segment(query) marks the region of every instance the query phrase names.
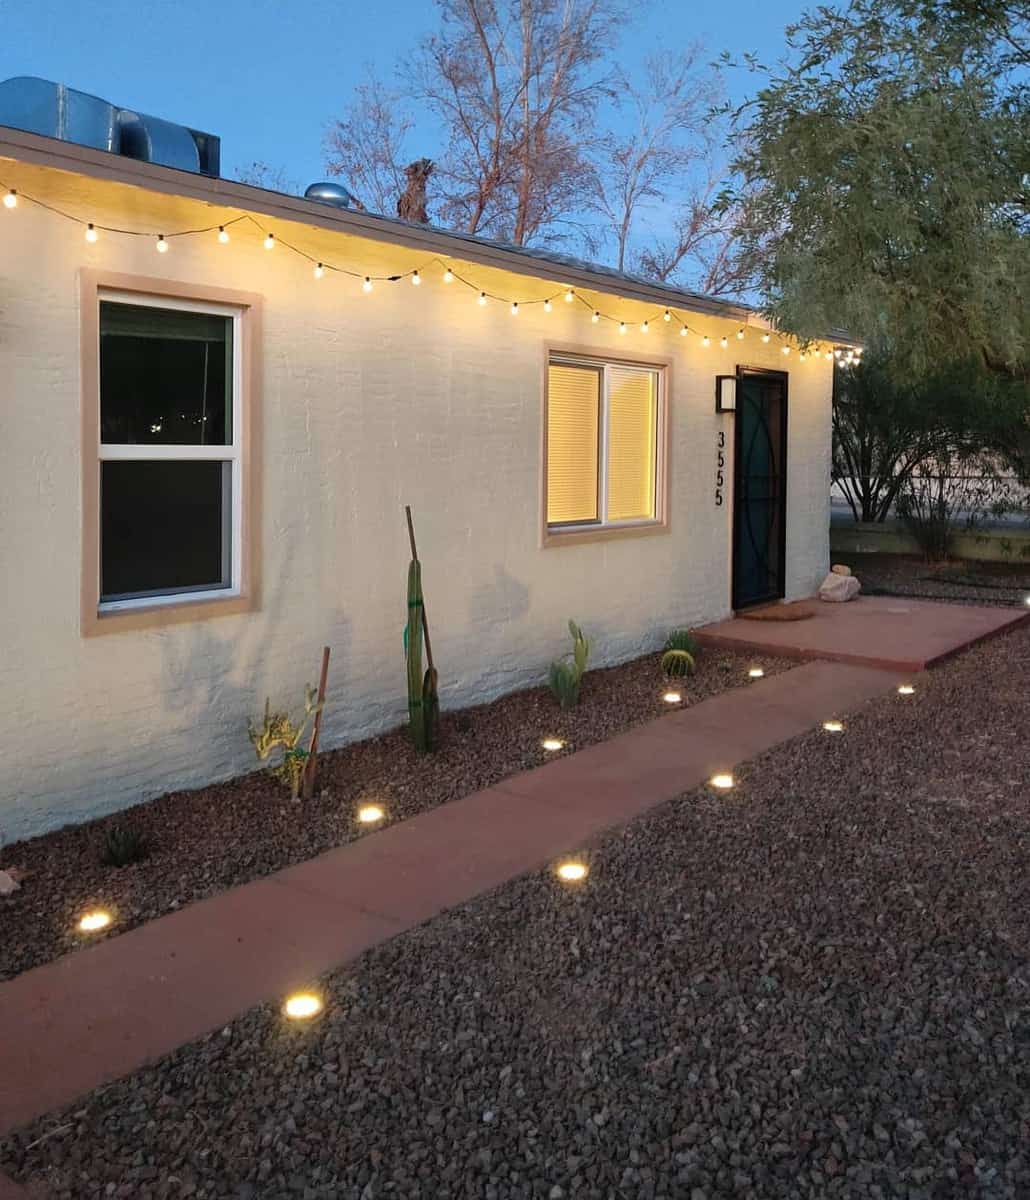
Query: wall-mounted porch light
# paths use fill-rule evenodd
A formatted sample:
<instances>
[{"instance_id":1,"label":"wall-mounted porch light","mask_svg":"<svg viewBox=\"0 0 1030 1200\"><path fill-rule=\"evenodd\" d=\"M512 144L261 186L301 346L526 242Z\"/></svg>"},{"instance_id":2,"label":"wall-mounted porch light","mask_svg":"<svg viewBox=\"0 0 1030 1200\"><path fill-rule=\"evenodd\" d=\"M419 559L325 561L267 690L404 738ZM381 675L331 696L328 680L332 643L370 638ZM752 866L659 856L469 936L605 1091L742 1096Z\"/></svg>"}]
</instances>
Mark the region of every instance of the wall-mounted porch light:
<instances>
[{"instance_id":1,"label":"wall-mounted porch light","mask_svg":"<svg viewBox=\"0 0 1030 1200\"><path fill-rule=\"evenodd\" d=\"M716 413L735 412L736 406L736 388L737 380L735 375L716 375Z\"/></svg>"}]
</instances>

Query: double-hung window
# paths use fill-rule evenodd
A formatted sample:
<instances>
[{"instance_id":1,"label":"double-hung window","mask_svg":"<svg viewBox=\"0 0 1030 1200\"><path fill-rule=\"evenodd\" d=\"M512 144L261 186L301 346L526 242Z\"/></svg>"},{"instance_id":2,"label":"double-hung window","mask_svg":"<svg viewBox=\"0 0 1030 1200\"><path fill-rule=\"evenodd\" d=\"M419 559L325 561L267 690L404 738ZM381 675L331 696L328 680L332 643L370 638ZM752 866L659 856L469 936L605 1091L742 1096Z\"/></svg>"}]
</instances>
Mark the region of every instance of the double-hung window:
<instances>
[{"instance_id":1,"label":"double-hung window","mask_svg":"<svg viewBox=\"0 0 1030 1200\"><path fill-rule=\"evenodd\" d=\"M546 531L548 536L595 530L630 530L664 523L665 427L665 370L658 366L551 353L547 378L545 481Z\"/></svg>"},{"instance_id":2,"label":"double-hung window","mask_svg":"<svg viewBox=\"0 0 1030 1200\"><path fill-rule=\"evenodd\" d=\"M244 479L241 347L243 310L227 305L99 290L98 295L98 493L99 615L197 600L234 597L241 594Z\"/></svg>"}]
</instances>

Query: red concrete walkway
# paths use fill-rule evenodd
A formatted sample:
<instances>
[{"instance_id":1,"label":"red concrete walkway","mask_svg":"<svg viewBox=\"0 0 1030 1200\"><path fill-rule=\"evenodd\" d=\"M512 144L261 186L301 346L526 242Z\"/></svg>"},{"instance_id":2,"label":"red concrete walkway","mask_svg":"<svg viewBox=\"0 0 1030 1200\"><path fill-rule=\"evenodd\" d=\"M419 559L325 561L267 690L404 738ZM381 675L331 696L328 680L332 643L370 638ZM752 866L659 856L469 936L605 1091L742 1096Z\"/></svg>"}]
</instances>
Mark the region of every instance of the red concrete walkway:
<instances>
[{"instance_id":1,"label":"red concrete walkway","mask_svg":"<svg viewBox=\"0 0 1030 1200\"><path fill-rule=\"evenodd\" d=\"M966 605L906 598L872 596L841 604L812 601L816 616L802 621L780 622L735 618L705 626L696 631L701 645L744 652L773 654L804 659L820 659L910 672L928 668L981 640L1030 620L1030 610Z\"/></svg>"},{"instance_id":2,"label":"red concrete walkway","mask_svg":"<svg viewBox=\"0 0 1030 1200\"><path fill-rule=\"evenodd\" d=\"M220 1026L258 1002L279 998L298 985L361 954L367 948L562 854L750 757L894 687L897 678L883 671L819 662L728 692L366 837L305 863L207 900L0 984L0 1133L11 1130Z\"/></svg>"}]
</instances>

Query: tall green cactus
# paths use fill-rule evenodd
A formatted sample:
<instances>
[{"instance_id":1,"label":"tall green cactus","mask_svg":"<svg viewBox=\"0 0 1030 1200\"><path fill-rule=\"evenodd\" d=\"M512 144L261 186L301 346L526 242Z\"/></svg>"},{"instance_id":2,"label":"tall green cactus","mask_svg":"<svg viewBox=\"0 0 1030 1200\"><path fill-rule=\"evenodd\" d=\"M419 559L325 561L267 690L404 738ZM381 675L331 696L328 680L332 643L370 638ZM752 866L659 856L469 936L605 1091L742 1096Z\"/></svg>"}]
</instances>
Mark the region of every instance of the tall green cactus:
<instances>
[{"instance_id":1,"label":"tall green cactus","mask_svg":"<svg viewBox=\"0 0 1030 1200\"><path fill-rule=\"evenodd\" d=\"M423 624L423 600L421 584L421 566L419 561L413 558L409 563L407 600L408 608L408 618L405 634L409 720L413 741L418 752L425 753L430 749L430 731L424 691L425 681L422 668Z\"/></svg>"},{"instance_id":2,"label":"tall green cactus","mask_svg":"<svg viewBox=\"0 0 1030 1200\"><path fill-rule=\"evenodd\" d=\"M418 753L426 753L434 749L435 731L438 714L438 676L433 662L424 607L421 579L421 565L416 552L410 509L406 509L412 554L408 572L408 618L404 633L407 674L409 721L413 742ZM424 641L429 664L424 674L422 668L422 655Z\"/></svg>"}]
</instances>

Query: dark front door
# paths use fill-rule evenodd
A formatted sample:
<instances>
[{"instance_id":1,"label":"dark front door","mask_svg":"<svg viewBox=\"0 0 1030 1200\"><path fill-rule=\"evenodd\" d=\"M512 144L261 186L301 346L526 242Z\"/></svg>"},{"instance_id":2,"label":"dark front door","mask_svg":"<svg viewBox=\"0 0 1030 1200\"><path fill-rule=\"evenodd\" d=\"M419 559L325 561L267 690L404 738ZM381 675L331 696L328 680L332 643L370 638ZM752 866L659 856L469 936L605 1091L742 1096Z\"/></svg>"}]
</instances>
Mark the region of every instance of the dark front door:
<instances>
[{"instance_id":1,"label":"dark front door","mask_svg":"<svg viewBox=\"0 0 1030 1200\"><path fill-rule=\"evenodd\" d=\"M787 415L787 378L786 373L739 368L736 393L734 483L733 604L734 609L782 598L785 593L785 526Z\"/></svg>"}]
</instances>

